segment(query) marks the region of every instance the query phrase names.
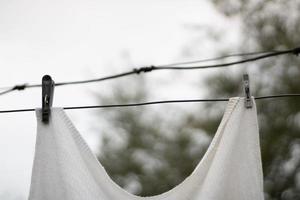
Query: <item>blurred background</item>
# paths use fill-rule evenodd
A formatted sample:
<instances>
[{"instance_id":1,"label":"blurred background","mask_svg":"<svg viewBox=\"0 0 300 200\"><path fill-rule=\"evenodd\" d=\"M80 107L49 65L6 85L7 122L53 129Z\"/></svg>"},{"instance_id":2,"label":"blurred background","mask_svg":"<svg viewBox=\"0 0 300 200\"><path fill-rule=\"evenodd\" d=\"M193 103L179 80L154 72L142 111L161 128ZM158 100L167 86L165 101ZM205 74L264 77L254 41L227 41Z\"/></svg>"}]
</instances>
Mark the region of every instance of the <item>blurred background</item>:
<instances>
[{"instance_id":1,"label":"blurred background","mask_svg":"<svg viewBox=\"0 0 300 200\"><path fill-rule=\"evenodd\" d=\"M282 50L293 48L299 45L300 2L296 0L263 0L201 0L165 0L161 1L129 0L72 0L41 0L37 1L3 0L0 5L0 88L22 83L40 83L43 75L49 73L56 82L90 79L127 71L135 67L193 60L242 52ZM160 194L171 189L188 177L201 159L217 129L226 106L226 102L169 105L155 105L145 107L66 111L68 115L114 181L129 192L137 195L146 196ZM250 76L251 89L254 96L285 93L300 93L300 65L299 56L285 55L247 64L225 68L191 71L160 71L103 82L72 86L56 87L54 97L54 106L58 107L138 102L159 100L201 98L216 98L242 96L242 74L247 71ZM257 106L264 177L265 200L284 199L282 200L300 199L300 98L285 98L256 101ZM11 200L22 200L28 198L36 132L36 122L35 113L22 113L0 114L0 199ZM41 90L37 88L0 96L0 110L41 107Z\"/></svg>"}]
</instances>

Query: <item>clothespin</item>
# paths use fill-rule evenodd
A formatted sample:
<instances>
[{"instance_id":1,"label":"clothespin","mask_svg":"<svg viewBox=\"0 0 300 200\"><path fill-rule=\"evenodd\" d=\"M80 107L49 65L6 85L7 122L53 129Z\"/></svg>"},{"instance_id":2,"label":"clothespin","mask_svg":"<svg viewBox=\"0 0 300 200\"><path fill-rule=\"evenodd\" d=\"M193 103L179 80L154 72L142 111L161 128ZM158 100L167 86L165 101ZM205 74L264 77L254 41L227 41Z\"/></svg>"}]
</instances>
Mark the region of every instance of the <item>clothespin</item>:
<instances>
[{"instance_id":1,"label":"clothespin","mask_svg":"<svg viewBox=\"0 0 300 200\"><path fill-rule=\"evenodd\" d=\"M44 75L42 79L42 120L44 123L48 123L49 121L49 116L50 116L53 99L54 91L54 82L51 77L51 76L48 75Z\"/></svg>"},{"instance_id":2,"label":"clothespin","mask_svg":"<svg viewBox=\"0 0 300 200\"><path fill-rule=\"evenodd\" d=\"M245 106L248 110L248 108L252 108L252 102L250 93L250 89L249 76L248 74L243 74L244 89L245 95Z\"/></svg>"}]
</instances>

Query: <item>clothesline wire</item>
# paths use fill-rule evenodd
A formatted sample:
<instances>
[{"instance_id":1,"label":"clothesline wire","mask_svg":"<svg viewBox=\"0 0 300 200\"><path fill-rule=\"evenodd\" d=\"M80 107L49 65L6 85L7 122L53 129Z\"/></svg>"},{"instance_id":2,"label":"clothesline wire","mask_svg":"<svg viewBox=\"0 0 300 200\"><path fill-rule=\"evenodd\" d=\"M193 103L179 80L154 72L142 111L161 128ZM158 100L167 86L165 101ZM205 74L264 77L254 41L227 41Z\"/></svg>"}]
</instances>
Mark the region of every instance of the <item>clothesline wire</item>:
<instances>
[{"instance_id":1,"label":"clothesline wire","mask_svg":"<svg viewBox=\"0 0 300 200\"><path fill-rule=\"evenodd\" d=\"M7 93L11 92L15 90L14 88L10 88L10 89L0 92L0 95L3 95Z\"/></svg>"},{"instance_id":2,"label":"clothesline wire","mask_svg":"<svg viewBox=\"0 0 300 200\"><path fill-rule=\"evenodd\" d=\"M67 107L63 107L64 110L85 109L102 108L111 108L130 107L145 106L149 105L162 104L184 103L188 103L207 102L224 102L229 100L229 98L215 98L211 99L191 99L175 100L155 101L146 102L138 103L118 104L99 105L91 106L81 106ZM281 94L277 95L273 95L263 96L254 97L255 100L270 99L278 98L295 97L300 97L300 94ZM25 109L7 110L0 110L0 113L7 113L24 112L28 112L35 111L34 107L29 109Z\"/></svg>"},{"instance_id":3,"label":"clothesline wire","mask_svg":"<svg viewBox=\"0 0 300 200\"><path fill-rule=\"evenodd\" d=\"M279 52L274 50L275 51L261 51L257 52L239 53L226 55L212 58L197 60L183 62L169 63L171 64L159 65L160 66L171 66L180 65L191 64L207 62L211 61L215 61L222 60L226 58L238 57L251 56L265 54L277 52Z\"/></svg>"},{"instance_id":4,"label":"clothesline wire","mask_svg":"<svg viewBox=\"0 0 300 200\"><path fill-rule=\"evenodd\" d=\"M157 70L187 70L200 69L213 68L226 67L230 66L254 61L266 58L271 57L287 54L292 54L299 55L300 51L300 47L298 47L293 49L281 51L271 51L255 52L247 53L233 54L225 56L218 57L210 59L192 61L188 62L181 62L163 65L156 65L158 66L153 65L148 67L135 68L130 71L108 76L95 79L91 79L79 81L59 82L54 84L56 86L70 85L97 82L113 79L119 78L135 74L139 75L141 72L145 73ZM218 60L230 57L243 56L248 56L250 55L260 55L258 56L244 59L232 62L225 63L219 64L206 65L196 66L183 66L189 64L195 64L208 61ZM4 91L0 92L0 95L6 94L13 91L18 90L23 90L29 88L41 87L41 84L24 84L20 85L16 85L12 87L6 87L0 89L7 89Z\"/></svg>"},{"instance_id":5,"label":"clothesline wire","mask_svg":"<svg viewBox=\"0 0 300 200\"><path fill-rule=\"evenodd\" d=\"M157 69L179 70L187 70L200 69L215 68L226 67L244 63L251 62L259 60L266 58L282 55L287 54L294 53L292 54L298 55L300 52L300 47L298 48L289 50L281 51L277 51L270 53L264 54L256 57L248 58L241 60L226 63L209 65L195 66L188 66L190 67L182 66L170 66L166 65L157 67Z\"/></svg>"},{"instance_id":6,"label":"clothesline wire","mask_svg":"<svg viewBox=\"0 0 300 200\"><path fill-rule=\"evenodd\" d=\"M211 61L215 61L227 58L234 57L239 57L243 56L256 55L269 53L278 52L276 51L262 51L258 52L240 53L239 53L222 56L206 59L183 62L180 62L163 65L160 66L170 66L182 64L188 64L206 62ZM18 85L20 86L16 88L12 87L0 87L0 90L9 90L8 92L13 89L13 90L17 89L21 90L23 89L22 87L23 85L27 88L34 87L38 87L42 86L39 84L25 85L27 84L22 84L22 85ZM121 76L125 76L130 74L124 73L118 75L107 77L110 78L117 78ZM77 82L80 83L84 83L90 80L85 80L87 81L76 81L77 84ZM62 83L56 83L56 86L62 85ZM76 84L72 82L71 82L69 83L72 84ZM105 80L104 77L103 80ZM3 93L5 93L4 91Z\"/></svg>"}]
</instances>

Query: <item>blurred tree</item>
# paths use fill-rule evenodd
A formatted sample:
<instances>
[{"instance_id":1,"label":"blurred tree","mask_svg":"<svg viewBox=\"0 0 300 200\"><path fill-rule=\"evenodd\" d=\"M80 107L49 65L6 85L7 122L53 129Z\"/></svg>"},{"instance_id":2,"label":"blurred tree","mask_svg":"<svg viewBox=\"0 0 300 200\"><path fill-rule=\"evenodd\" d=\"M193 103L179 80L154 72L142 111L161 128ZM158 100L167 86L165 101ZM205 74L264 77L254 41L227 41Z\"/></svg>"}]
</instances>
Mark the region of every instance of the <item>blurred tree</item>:
<instances>
[{"instance_id":1,"label":"blurred tree","mask_svg":"<svg viewBox=\"0 0 300 200\"><path fill-rule=\"evenodd\" d=\"M288 98L290 99L257 101L261 138L261 142L265 189L266 200L271 199L281 199L285 200L296 199L300 199L300 101L296 98ZM293 48L300 44L300 29L299 25L300 17L300 1L294 0L287 1L279 0L266 1L248 0L213 0L216 6L226 17L240 17L243 39L238 48L242 51L253 51L283 49ZM290 93L300 93L300 62L298 57L292 55L274 58L247 65L248 71L253 78L252 84L255 89L253 95L257 96L269 94ZM233 74L230 72L212 76L206 80L211 96L234 96L239 88L235 88L240 84L241 75ZM244 71L240 69L240 74ZM207 123L212 123L212 121L207 121Z\"/></svg>"},{"instance_id":2,"label":"blurred tree","mask_svg":"<svg viewBox=\"0 0 300 200\"><path fill-rule=\"evenodd\" d=\"M150 196L164 192L174 187L190 174L205 152L210 140L206 138L200 145L195 143L202 140L194 139L200 135L212 137L215 132L223 114L224 106L209 103L202 109L200 118L192 113L181 113L181 117L172 115L172 119L178 118L181 123L176 124L171 122L167 122L161 111L151 111L144 107L119 109L106 111L103 117L110 128L104 130L104 137L100 150L99 159L115 182L132 193L143 196ZM282 200L300 199L300 101L296 98L256 101L259 117L266 200L284 199ZM298 25L300 20L300 1L294 0L286 1L280 0L266 1L252 0L213 0L214 4L225 17L240 17L243 40L237 48L241 51L260 51L292 48L300 44L300 29ZM254 64L247 64L241 67L249 72L253 95L255 96L284 93L300 93L300 75L299 58L291 55L259 61ZM209 77L206 82L210 97L239 96L241 89L241 77L244 70L226 68L223 72ZM117 85L112 95L99 97L101 103L115 103L137 102L145 100L147 96L145 84L142 80L134 84L136 89L126 90L123 84Z\"/></svg>"},{"instance_id":3,"label":"blurred tree","mask_svg":"<svg viewBox=\"0 0 300 200\"><path fill-rule=\"evenodd\" d=\"M168 105L164 105L163 109L156 110L157 106L114 109L106 110L103 118L109 126L105 129L101 128L104 135L98 158L112 179L119 185L131 193L142 196L151 196L160 194L174 187L184 180L193 170L202 156L208 144L208 141L203 145L196 144L195 137L199 137L200 133L196 131L192 132L180 114L177 117L174 111L174 107L167 109ZM126 87L131 89L125 91L123 83L117 83L113 88L113 94L98 97L102 103L124 103L141 102L146 101L147 91L143 78L133 84L126 80ZM175 123L180 120L182 123ZM130 87L127 84L132 84Z\"/></svg>"}]
</instances>

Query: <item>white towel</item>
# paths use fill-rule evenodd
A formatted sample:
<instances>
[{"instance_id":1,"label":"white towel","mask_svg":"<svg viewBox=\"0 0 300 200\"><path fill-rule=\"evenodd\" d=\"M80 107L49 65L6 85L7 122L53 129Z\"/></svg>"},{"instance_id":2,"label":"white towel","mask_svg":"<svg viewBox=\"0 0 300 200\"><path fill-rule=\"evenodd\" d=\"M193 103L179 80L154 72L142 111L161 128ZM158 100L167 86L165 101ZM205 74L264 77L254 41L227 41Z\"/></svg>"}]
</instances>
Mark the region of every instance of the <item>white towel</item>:
<instances>
[{"instance_id":1,"label":"white towel","mask_svg":"<svg viewBox=\"0 0 300 200\"><path fill-rule=\"evenodd\" d=\"M62 108L53 108L52 111L49 124L44 125L41 121L41 109L36 109L37 119L37 137L29 200L144 200L255 200L263 200L263 181L261 161L259 141L259 137L256 107L253 96L252 99L254 103L253 108L247 110L244 106L244 98L240 97L234 97L229 100L221 122L215 135L206 153L193 172L182 182L171 190L158 195L147 197L142 197L129 193L117 185L109 176L102 165L98 161L82 138L69 119Z\"/></svg>"}]
</instances>

